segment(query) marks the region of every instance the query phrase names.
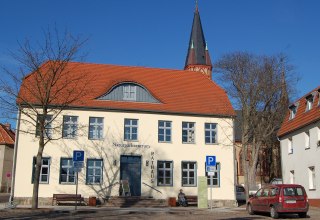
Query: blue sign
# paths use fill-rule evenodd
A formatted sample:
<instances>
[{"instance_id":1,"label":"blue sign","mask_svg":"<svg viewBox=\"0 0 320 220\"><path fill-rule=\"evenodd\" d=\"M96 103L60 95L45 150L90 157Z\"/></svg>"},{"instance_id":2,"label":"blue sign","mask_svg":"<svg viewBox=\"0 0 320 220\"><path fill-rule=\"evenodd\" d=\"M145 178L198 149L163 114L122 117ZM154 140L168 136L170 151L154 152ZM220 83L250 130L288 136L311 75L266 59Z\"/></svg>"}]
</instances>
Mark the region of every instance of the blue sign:
<instances>
[{"instance_id":1,"label":"blue sign","mask_svg":"<svg viewBox=\"0 0 320 220\"><path fill-rule=\"evenodd\" d=\"M82 162L84 161L84 151L76 150L74 150L73 153L73 161Z\"/></svg>"},{"instance_id":2,"label":"blue sign","mask_svg":"<svg viewBox=\"0 0 320 220\"><path fill-rule=\"evenodd\" d=\"M216 166L216 156L206 156L206 166Z\"/></svg>"}]
</instances>

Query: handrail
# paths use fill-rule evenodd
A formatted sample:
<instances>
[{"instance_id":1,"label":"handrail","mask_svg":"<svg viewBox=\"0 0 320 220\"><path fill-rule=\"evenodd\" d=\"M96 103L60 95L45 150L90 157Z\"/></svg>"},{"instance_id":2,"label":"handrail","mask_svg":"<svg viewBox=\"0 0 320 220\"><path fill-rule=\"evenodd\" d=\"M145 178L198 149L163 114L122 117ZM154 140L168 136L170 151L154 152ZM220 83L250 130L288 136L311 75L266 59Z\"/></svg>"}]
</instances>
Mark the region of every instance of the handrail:
<instances>
[{"instance_id":1,"label":"handrail","mask_svg":"<svg viewBox=\"0 0 320 220\"><path fill-rule=\"evenodd\" d=\"M142 182L143 184L147 186L161 194L162 194L162 192L153 187L149 185L144 182Z\"/></svg>"},{"instance_id":2,"label":"handrail","mask_svg":"<svg viewBox=\"0 0 320 220\"><path fill-rule=\"evenodd\" d=\"M119 182L115 182L115 183L105 187L97 192L100 192L106 189L114 186L115 185L119 184Z\"/></svg>"}]
</instances>

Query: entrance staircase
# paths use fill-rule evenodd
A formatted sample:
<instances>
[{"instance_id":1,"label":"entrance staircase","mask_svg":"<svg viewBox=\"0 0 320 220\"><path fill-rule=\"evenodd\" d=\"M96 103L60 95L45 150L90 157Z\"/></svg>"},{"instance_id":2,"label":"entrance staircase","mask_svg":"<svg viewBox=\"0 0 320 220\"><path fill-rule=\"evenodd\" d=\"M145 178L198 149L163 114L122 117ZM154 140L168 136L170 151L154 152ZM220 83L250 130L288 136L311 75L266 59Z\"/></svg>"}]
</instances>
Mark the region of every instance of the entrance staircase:
<instances>
[{"instance_id":1,"label":"entrance staircase","mask_svg":"<svg viewBox=\"0 0 320 220\"><path fill-rule=\"evenodd\" d=\"M112 207L151 207L155 208L168 207L168 203L167 200L157 200L153 198L148 197L134 196L121 196L117 197L110 197L106 199L104 204L103 205L103 206Z\"/></svg>"}]
</instances>

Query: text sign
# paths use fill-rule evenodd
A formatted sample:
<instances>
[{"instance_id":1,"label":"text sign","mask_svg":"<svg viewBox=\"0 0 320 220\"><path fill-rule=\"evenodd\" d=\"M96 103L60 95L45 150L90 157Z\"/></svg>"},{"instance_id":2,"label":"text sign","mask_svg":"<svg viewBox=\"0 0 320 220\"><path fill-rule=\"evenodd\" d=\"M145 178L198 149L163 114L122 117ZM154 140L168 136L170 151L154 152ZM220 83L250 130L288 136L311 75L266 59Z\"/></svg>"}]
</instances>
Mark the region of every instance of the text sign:
<instances>
[{"instance_id":1,"label":"text sign","mask_svg":"<svg viewBox=\"0 0 320 220\"><path fill-rule=\"evenodd\" d=\"M216 156L206 156L206 166L216 166Z\"/></svg>"},{"instance_id":2,"label":"text sign","mask_svg":"<svg viewBox=\"0 0 320 220\"><path fill-rule=\"evenodd\" d=\"M214 172L212 173L216 172L217 171L216 166L206 166L206 173L207 171L209 176L210 175L209 172L211 173ZM214 175L215 174L213 174L213 175Z\"/></svg>"},{"instance_id":3,"label":"text sign","mask_svg":"<svg viewBox=\"0 0 320 220\"><path fill-rule=\"evenodd\" d=\"M73 153L73 161L82 162L84 161L84 151L76 150L74 150Z\"/></svg>"},{"instance_id":4,"label":"text sign","mask_svg":"<svg viewBox=\"0 0 320 220\"><path fill-rule=\"evenodd\" d=\"M83 168L84 166L84 162L79 161L81 162L75 161L73 163L73 167L76 168Z\"/></svg>"}]
</instances>

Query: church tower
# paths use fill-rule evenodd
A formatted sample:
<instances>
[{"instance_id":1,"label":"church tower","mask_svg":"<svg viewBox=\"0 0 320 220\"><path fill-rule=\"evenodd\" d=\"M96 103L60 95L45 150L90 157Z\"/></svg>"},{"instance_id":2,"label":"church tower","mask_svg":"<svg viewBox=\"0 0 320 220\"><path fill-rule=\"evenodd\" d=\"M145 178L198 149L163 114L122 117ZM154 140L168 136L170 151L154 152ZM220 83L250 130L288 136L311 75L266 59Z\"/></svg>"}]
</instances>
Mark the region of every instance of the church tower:
<instances>
[{"instance_id":1,"label":"church tower","mask_svg":"<svg viewBox=\"0 0 320 220\"><path fill-rule=\"evenodd\" d=\"M212 71L212 65L207 45L204 35L202 27L198 8L198 4L196 2L196 7L195 9L192 27L191 34L189 42L189 46L187 55L184 69L186 70L202 72L205 75L210 79L213 77L211 77Z\"/></svg>"}]
</instances>

